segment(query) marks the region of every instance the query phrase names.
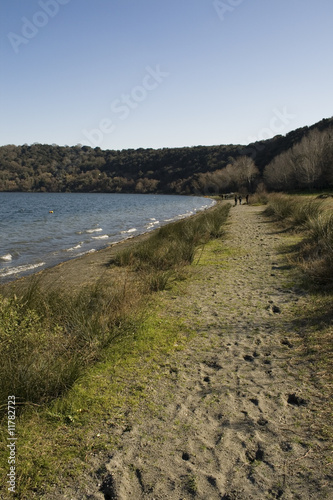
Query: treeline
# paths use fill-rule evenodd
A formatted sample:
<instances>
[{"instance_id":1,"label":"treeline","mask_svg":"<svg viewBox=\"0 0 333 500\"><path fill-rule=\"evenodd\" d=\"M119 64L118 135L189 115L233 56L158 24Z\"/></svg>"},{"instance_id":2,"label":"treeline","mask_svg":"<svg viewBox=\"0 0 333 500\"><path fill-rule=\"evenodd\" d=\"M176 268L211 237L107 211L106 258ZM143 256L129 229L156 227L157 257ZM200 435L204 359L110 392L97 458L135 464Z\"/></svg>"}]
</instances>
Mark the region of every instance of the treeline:
<instances>
[{"instance_id":1,"label":"treeline","mask_svg":"<svg viewBox=\"0 0 333 500\"><path fill-rule=\"evenodd\" d=\"M78 145L72 147L38 144L17 146L9 145L0 147L0 191L63 192L105 192L144 193L207 194L221 194L235 190L253 192L263 181L271 191L281 189L287 190L333 186L332 169L332 136L333 118L325 119L310 127L299 128L283 136L279 135L271 139L250 144L246 146L237 145L203 146L176 148L151 149L105 150Z\"/></svg>"}]
</instances>

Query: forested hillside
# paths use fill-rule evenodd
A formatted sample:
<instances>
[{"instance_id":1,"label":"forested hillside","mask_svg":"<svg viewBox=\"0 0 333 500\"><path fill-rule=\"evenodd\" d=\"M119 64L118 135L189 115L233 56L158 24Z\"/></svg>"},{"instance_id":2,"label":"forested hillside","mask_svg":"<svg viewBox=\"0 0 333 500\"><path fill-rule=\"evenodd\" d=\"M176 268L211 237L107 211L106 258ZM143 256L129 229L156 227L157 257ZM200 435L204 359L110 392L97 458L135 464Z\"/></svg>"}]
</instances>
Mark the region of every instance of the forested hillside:
<instances>
[{"instance_id":1,"label":"forested hillside","mask_svg":"<svg viewBox=\"0 0 333 500\"><path fill-rule=\"evenodd\" d=\"M189 194L221 194L235 190L253 192L263 180L269 189L287 189L317 188L333 186L332 162L333 158L333 145L332 140L333 118L325 119L310 127L304 127L293 131L284 136L279 135L269 140L253 143L247 146L235 145L203 146L176 148L150 149L106 150L79 145L73 147L37 144L17 146L9 145L0 147L0 191L85 192L166 193Z\"/></svg>"}]
</instances>

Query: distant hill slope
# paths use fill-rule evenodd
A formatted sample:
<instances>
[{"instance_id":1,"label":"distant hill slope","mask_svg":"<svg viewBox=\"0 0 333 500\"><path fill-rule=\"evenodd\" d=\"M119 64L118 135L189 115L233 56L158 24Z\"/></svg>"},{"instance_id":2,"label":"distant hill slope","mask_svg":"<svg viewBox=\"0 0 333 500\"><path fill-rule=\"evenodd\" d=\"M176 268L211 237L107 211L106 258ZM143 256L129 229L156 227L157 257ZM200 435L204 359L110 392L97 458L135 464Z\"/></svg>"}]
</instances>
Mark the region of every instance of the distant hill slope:
<instances>
[{"instance_id":1,"label":"distant hill slope","mask_svg":"<svg viewBox=\"0 0 333 500\"><path fill-rule=\"evenodd\" d=\"M238 145L199 146L193 147L153 149L103 150L86 146L64 146L36 144L19 146L9 145L0 147L0 191L88 192L163 193L194 194L208 194L210 188L205 185L205 174L220 172L242 155L253 159L258 171L256 182L261 181L264 168L277 156L301 141L304 136L314 129L322 131L333 126L333 118L324 119L310 127L303 127L295 130L284 136L279 135L271 139L250 144L246 146ZM215 182L214 189L222 193L228 186L222 183L218 186Z\"/></svg>"}]
</instances>

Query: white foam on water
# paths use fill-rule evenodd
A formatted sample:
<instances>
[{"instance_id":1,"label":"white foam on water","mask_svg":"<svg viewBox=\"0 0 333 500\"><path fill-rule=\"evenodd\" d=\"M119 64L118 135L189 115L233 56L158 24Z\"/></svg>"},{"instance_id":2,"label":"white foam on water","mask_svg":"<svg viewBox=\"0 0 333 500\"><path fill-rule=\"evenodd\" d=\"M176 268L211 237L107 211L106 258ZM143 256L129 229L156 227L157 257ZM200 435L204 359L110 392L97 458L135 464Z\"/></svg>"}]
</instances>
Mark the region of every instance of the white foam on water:
<instances>
[{"instance_id":1,"label":"white foam on water","mask_svg":"<svg viewBox=\"0 0 333 500\"><path fill-rule=\"evenodd\" d=\"M15 267L0 271L0 276L3 277L9 276L15 274L21 273L22 272L26 272L45 265L45 262L40 262L42 263L27 265L23 265Z\"/></svg>"},{"instance_id":2,"label":"white foam on water","mask_svg":"<svg viewBox=\"0 0 333 500\"><path fill-rule=\"evenodd\" d=\"M82 247L82 243L81 243L77 245L68 249L65 250L68 252L74 251Z\"/></svg>"},{"instance_id":3,"label":"white foam on water","mask_svg":"<svg viewBox=\"0 0 333 500\"><path fill-rule=\"evenodd\" d=\"M91 234L90 233L98 232L102 231L102 228L96 228L94 229L89 229L84 232Z\"/></svg>"},{"instance_id":4,"label":"white foam on water","mask_svg":"<svg viewBox=\"0 0 333 500\"><path fill-rule=\"evenodd\" d=\"M6 254L2 256L0 256L0 260L5 262L9 262L12 261L12 255L8 253L9 254Z\"/></svg>"},{"instance_id":5,"label":"white foam on water","mask_svg":"<svg viewBox=\"0 0 333 500\"><path fill-rule=\"evenodd\" d=\"M96 249L91 249L85 252L82 252L78 254L77 255L76 257L84 256L85 255L96 252Z\"/></svg>"},{"instance_id":6,"label":"white foam on water","mask_svg":"<svg viewBox=\"0 0 333 500\"><path fill-rule=\"evenodd\" d=\"M131 228L133 229L130 229L126 231L121 231L121 234L132 233L132 232L136 232L138 230L135 228Z\"/></svg>"},{"instance_id":7,"label":"white foam on water","mask_svg":"<svg viewBox=\"0 0 333 500\"><path fill-rule=\"evenodd\" d=\"M92 239L97 239L95 240L103 239L107 239L110 237L107 235L102 235L100 236L92 236Z\"/></svg>"},{"instance_id":8,"label":"white foam on water","mask_svg":"<svg viewBox=\"0 0 333 500\"><path fill-rule=\"evenodd\" d=\"M154 218L154 222L151 222L146 225L147 230L148 229L151 229L156 225L160 223L160 222L155 219ZM150 220L152 220L151 218Z\"/></svg>"}]
</instances>

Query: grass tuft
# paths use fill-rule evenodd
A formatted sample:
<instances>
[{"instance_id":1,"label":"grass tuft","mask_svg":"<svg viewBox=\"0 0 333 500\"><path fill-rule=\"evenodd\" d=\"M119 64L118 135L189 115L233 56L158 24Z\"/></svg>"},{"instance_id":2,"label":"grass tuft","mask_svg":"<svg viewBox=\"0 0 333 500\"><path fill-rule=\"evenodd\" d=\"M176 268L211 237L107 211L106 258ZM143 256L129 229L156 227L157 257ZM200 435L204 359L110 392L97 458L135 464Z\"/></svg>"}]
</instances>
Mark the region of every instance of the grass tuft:
<instances>
[{"instance_id":1,"label":"grass tuft","mask_svg":"<svg viewBox=\"0 0 333 500\"><path fill-rule=\"evenodd\" d=\"M273 216L291 228L303 232L303 240L299 246L297 262L314 285L318 286L333 287L333 217L331 205L327 204L321 199L305 198L297 196L290 196L282 194L276 194L269 197L269 204L265 211L266 215Z\"/></svg>"},{"instance_id":2,"label":"grass tuft","mask_svg":"<svg viewBox=\"0 0 333 500\"><path fill-rule=\"evenodd\" d=\"M44 404L64 393L80 376L86 367L101 359L103 351L118 335L126 335L127 330L133 328L135 305L138 300L135 290L124 283L116 283L107 287L100 284L92 288L88 288L75 295L65 295L59 292L44 293L35 281L22 296L0 297L0 354L2 361L0 368L0 400L5 402L9 394L14 394L21 405L31 404Z\"/></svg>"}]
</instances>

